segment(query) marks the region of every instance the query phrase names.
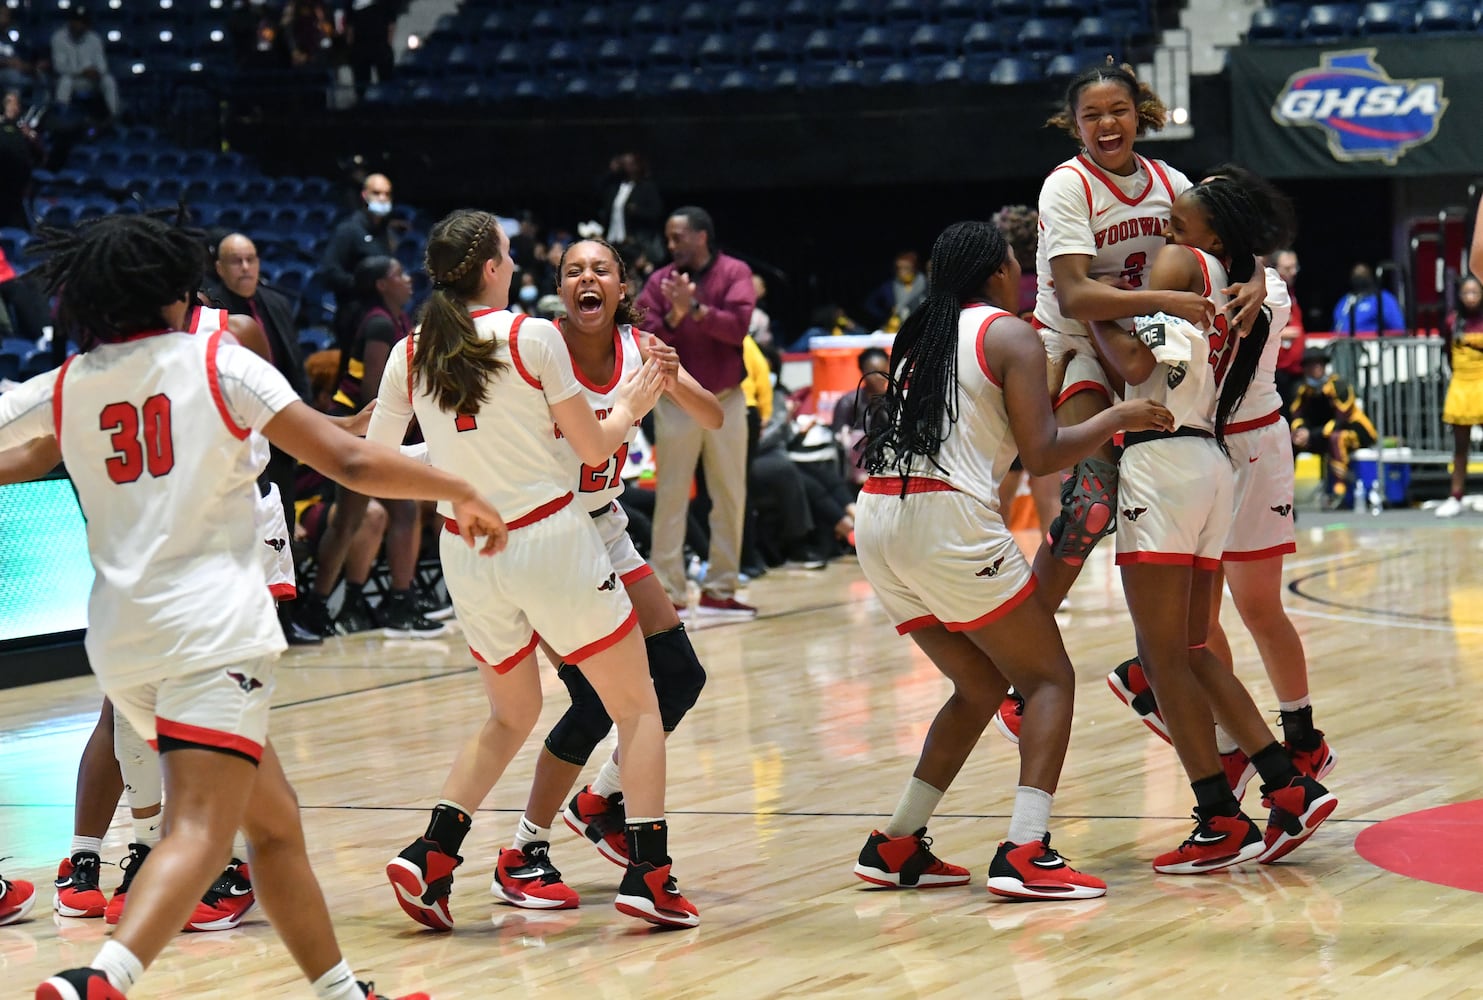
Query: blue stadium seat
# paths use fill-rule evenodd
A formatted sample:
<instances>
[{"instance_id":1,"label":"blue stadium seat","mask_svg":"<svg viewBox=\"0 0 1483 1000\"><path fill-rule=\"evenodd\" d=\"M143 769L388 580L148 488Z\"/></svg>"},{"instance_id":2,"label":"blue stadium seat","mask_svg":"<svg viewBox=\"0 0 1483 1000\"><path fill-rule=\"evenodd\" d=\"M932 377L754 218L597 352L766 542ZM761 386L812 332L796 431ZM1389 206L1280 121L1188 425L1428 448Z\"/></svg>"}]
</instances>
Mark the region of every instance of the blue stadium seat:
<instances>
[{"instance_id":1,"label":"blue stadium seat","mask_svg":"<svg viewBox=\"0 0 1483 1000\"><path fill-rule=\"evenodd\" d=\"M900 53L900 33L887 28L871 25L861 30L854 43L853 50L856 57L863 63L879 68L896 58Z\"/></svg>"},{"instance_id":2,"label":"blue stadium seat","mask_svg":"<svg viewBox=\"0 0 1483 1000\"><path fill-rule=\"evenodd\" d=\"M904 61L892 62L883 68L878 79L879 85L914 85L932 77L926 72L930 66L934 70L941 60L920 60L918 61Z\"/></svg>"},{"instance_id":3,"label":"blue stadium seat","mask_svg":"<svg viewBox=\"0 0 1483 1000\"><path fill-rule=\"evenodd\" d=\"M722 74L728 69L742 66L746 59L735 37L729 33L713 33L705 38L696 50L696 61L702 67Z\"/></svg>"},{"instance_id":4,"label":"blue stadium seat","mask_svg":"<svg viewBox=\"0 0 1483 1000\"><path fill-rule=\"evenodd\" d=\"M1083 70L1083 62L1080 56L1068 53L1053 56L1044 68L1044 76L1048 79L1064 79L1076 76Z\"/></svg>"},{"instance_id":5,"label":"blue stadium seat","mask_svg":"<svg viewBox=\"0 0 1483 1000\"><path fill-rule=\"evenodd\" d=\"M1024 23L1020 29L1017 44L1019 50L1033 56L1047 56L1060 53L1066 49L1067 41L1067 33L1063 22L1036 18L1032 18Z\"/></svg>"},{"instance_id":6,"label":"blue stadium seat","mask_svg":"<svg viewBox=\"0 0 1483 1000\"><path fill-rule=\"evenodd\" d=\"M470 44L458 44L451 50L443 61L447 71L457 76L469 76L476 72L482 65L483 60L481 51L477 46Z\"/></svg>"},{"instance_id":7,"label":"blue stadium seat","mask_svg":"<svg viewBox=\"0 0 1483 1000\"><path fill-rule=\"evenodd\" d=\"M642 3L634 9L628 20L630 30L633 34L643 36L652 36L671 32L674 24L675 12L672 4Z\"/></svg>"},{"instance_id":8,"label":"blue stadium seat","mask_svg":"<svg viewBox=\"0 0 1483 1000\"><path fill-rule=\"evenodd\" d=\"M1124 34L1113 20L1097 16L1089 16L1081 19L1071 31L1071 41L1074 46L1081 49L1103 49L1109 51L1121 48L1121 41Z\"/></svg>"},{"instance_id":9,"label":"blue stadium seat","mask_svg":"<svg viewBox=\"0 0 1483 1000\"><path fill-rule=\"evenodd\" d=\"M961 43L964 55L983 55L1004 53L1016 43L1017 33L1012 33L1004 26L997 22L981 21L971 25L963 35Z\"/></svg>"},{"instance_id":10,"label":"blue stadium seat","mask_svg":"<svg viewBox=\"0 0 1483 1000\"><path fill-rule=\"evenodd\" d=\"M999 60L995 63L989 75L989 82L1006 85L1036 82L1040 79L1040 73L1035 62L1027 59L1006 57Z\"/></svg>"},{"instance_id":11,"label":"blue stadium seat","mask_svg":"<svg viewBox=\"0 0 1483 1000\"><path fill-rule=\"evenodd\" d=\"M840 0L834 6L833 19L836 26L842 29L859 29L879 22L882 3L878 0Z\"/></svg>"},{"instance_id":12,"label":"blue stadium seat","mask_svg":"<svg viewBox=\"0 0 1483 1000\"><path fill-rule=\"evenodd\" d=\"M46 207L38 217L38 221L45 225L66 227L71 226L76 222L76 203L69 202L59 202Z\"/></svg>"},{"instance_id":13,"label":"blue stadium seat","mask_svg":"<svg viewBox=\"0 0 1483 1000\"><path fill-rule=\"evenodd\" d=\"M633 70L635 63L630 40L619 38L606 38L598 47L594 60L594 65L606 71L617 73L629 72Z\"/></svg>"},{"instance_id":14,"label":"blue stadium seat","mask_svg":"<svg viewBox=\"0 0 1483 1000\"><path fill-rule=\"evenodd\" d=\"M1370 2L1365 5L1360 16L1360 29L1364 35L1373 35L1409 33L1414 30L1417 19L1417 9L1410 4L1381 0L1381 2Z\"/></svg>"},{"instance_id":15,"label":"blue stadium seat","mask_svg":"<svg viewBox=\"0 0 1483 1000\"><path fill-rule=\"evenodd\" d=\"M927 21L935 4L925 4L917 0L886 0L882 13L882 19L888 24L895 26L899 29Z\"/></svg>"},{"instance_id":16,"label":"blue stadium seat","mask_svg":"<svg viewBox=\"0 0 1483 1000\"><path fill-rule=\"evenodd\" d=\"M512 78L519 78L529 75L532 69L533 58L527 47L519 42L506 42L495 54L489 68L494 75Z\"/></svg>"},{"instance_id":17,"label":"blue stadium seat","mask_svg":"<svg viewBox=\"0 0 1483 1000\"><path fill-rule=\"evenodd\" d=\"M811 0L790 0L783 8L780 23L785 27L798 30L825 26L828 22L828 14L827 5Z\"/></svg>"},{"instance_id":18,"label":"blue stadium seat","mask_svg":"<svg viewBox=\"0 0 1483 1000\"><path fill-rule=\"evenodd\" d=\"M6 337L0 343L0 352L15 356L18 362L33 353L36 349L36 345L32 341L15 337Z\"/></svg>"},{"instance_id":19,"label":"blue stadium seat","mask_svg":"<svg viewBox=\"0 0 1483 1000\"><path fill-rule=\"evenodd\" d=\"M844 56L844 47L841 40L835 31L825 28L819 28L810 32L803 44L803 54L806 61L818 64L833 64L839 62Z\"/></svg>"},{"instance_id":20,"label":"blue stadium seat","mask_svg":"<svg viewBox=\"0 0 1483 1000\"><path fill-rule=\"evenodd\" d=\"M0 351L0 379L20 382L20 364L21 356L8 352Z\"/></svg>"},{"instance_id":21,"label":"blue stadium seat","mask_svg":"<svg viewBox=\"0 0 1483 1000\"><path fill-rule=\"evenodd\" d=\"M478 29L478 36L482 44L498 44L517 36L519 29L516 16L505 11L493 10L484 14ZM601 12L603 8L594 6L591 10Z\"/></svg>"},{"instance_id":22,"label":"blue stadium seat","mask_svg":"<svg viewBox=\"0 0 1483 1000\"><path fill-rule=\"evenodd\" d=\"M688 46L684 40L668 35L661 35L654 38L645 56L646 66L660 72L676 72L690 68L692 60Z\"/></svg>"},{"instance_id":23,"label":"blue stadium seat","mask_svg":"<svg viewBox=\"0 0 1483 1000\"><path fill-rule=\"evenodd\" d=\"M1036 16L1042 18L1064 20L1078 19L1083 16L1086 6L1085 0L1040 0L1037 7Z\"/></svg>"},{"instance_id":24,"label":"blue stadium seat","mask_svg":"<svg viewBox=\"0 0 1483 1000\"><path fill-rule=\"evenodd\" d=\"M995 18L1000 19L1022 20L1029 17L1034 13L1035 7L1033 0L990 0L989 6Z\"/></svg>"},{"instance_id":25,"label":"blue stadium seat","mask_svg":"<svg viewBox=\"0 0 1483 1000\"><path fill-rule=\"evenodd\" d=\"M589 97L598 92L594 82L588 75L571 75L566 81L561 90L561 96L568 99Z\"/></svg>"},{"instance_id":26,"label":"blue stadium seat","mask_svg":"<svg viewBox=\"0 0 1483 1000\"><path fill-rule=\"evenodd\" d=\"M703 36L718 30L722 23L720 3L710 3L703 0L693 0L682 9L678 18L679 28L685 33Z\"/></svg>"},{"instance_id":27,"label":"blue stadium seat","mask_svg":"<svg viewBox=\"0 0 1483 1000\"><path fill-rule=\"evenodd\" d=\"M546 42L567 36L567 29L563 18L560 13L550 8L543 7L535 10L525 25L525 35L533 41Z\"/></svg>"},{"instance_id":28,"label":"blue stadium seat","mask_svg":"<svg viewBox=\"0 0 1483 1000\"><path fill-rule=\"evenodd\" d=\"M726 72L720 79L717 85L717 90L723 92L749 92L762 89L763 84L760 78L748 69L738 68Z\"/></svg>"},{"instance_id":29,"label":"blue stadium seat","mask_svg":"<svg viewBox=\"0 0 1483 1000\"><path fill-rule=\"evenodd\" d=\"M549 100L552 96L551 86L547 81L539 79L522 79L517 82L512 91L512 97L517 100L524 101L542 101Z\"/></svg>"},{"instance_id":30,"label":"blue stadium seat","mask_svg":"<svg viewBox=\"0 0 1483 1000\"><path fill-rule=\"evenodd\" d=\"M759 0L743 0L731 10L729 22L736 30L761 32L775 29L778 25L776 11L773 5Z\"/></svg>"},{"instance_id":31,"label":"blue stadium seat","mask_svg":"<svg viewBox=\"0 0 1483 1000\"><path fill-rule=\"evenodd\" d=\"M954 41L950 30L938 25L924 24L914 30L908 42L908 48L913 58L936 57L947 57L954 52Z\"/></svg>"},{"instance_id":32,"label":"blue stadium seat","mask_svg":"<svg viewBox=\"0 0 1483 1000\"><path fill-rule=\"evenodd\" d=\"M850 65L843 65L832 68L824 82L829 88L854 88L866 85L869 79L866 73L856 66Z\"/></svg>"},{"instance_id":33,"label":"blue stadium seat","mask_svg":"<svg viewBox=\"0 0 1483 1000\"><path fill-rule=\"evenodd\" d=\"M45 351L34 351L28 356L22 359L17 380L24 381L56 369L51 350Z\"/></svg>"},{"instance_id":34,"label":"blue stadium seat","mask_svg":"<svg viewBox=\"0 0 1483 1000\"><path fill-rule=\"evenodd\" d=\"M799 70L794 66L789 65L777 70L771 79L770 86L772 90L786 91L799 89L801 84Z\"/></svg>"},{"instance_id":35,"label":"blue stadium seat","mask_svg":"<svg viewBox=\"0 0 1483 1000\"><path fill-rule=\"evenodd\" d=\"M579 45L571 41L560 39L552 42L545 55L545 65L558 75L564 77L581 72L584 66L583 52Z\"/></svg>"},{"instance_id":36,"label":"blue stadium seat","mask_svg":"<svg viewBox=\"0 0 1483 1000\"><path fill-rule=\"evenodd\" d=\"M753 63L760 69L766 70L792 63L792 47L789 43L787 36L780 32L764 31L753 42L751 51Z\"/></svg>"},{"instance_id":37,"label":"blue stadium seat","mask_svg":"<svg viewBox=\"0 0 1483 1000\"><path fill-rule=\"evenodd\" d=\"M1302 37L1307 41L1317 43L1327 43L1349 37L1357 33L1358 11L1355 6L1344 4L1316 4L1310 8L1302 26Z\"/></svg>"},{"instance_id":38,"label":"blue stadium seat","mask_svg":"<svg viewBox=\"0 0 1483 1000\"><path fill-rule=\"evenodd\" d=\"M1253 14L1251 22L1246 33L1247 40L1253 42L1290 42L1295 36L1295 25L1282 11L1271 8L1258 8Z\"/></svg>"},{"instance_id":39,"label":"blue stadium seat","mask_svg":"<svg viewBox=\"0 0 1483 1000\"><path fill-rule=\"evenodd\" d=\"M301 351L306 357L311 354L330 349L334 344L334 337L332 332L324 327L313 326L304 328L299 331Z\"/></svg>"},{"instance_id":40,"label":"blue stadium seat","mask_svg":"<svg viewBox=\"0 0 1483 1000\"><path fill-rule=\"evenodd\" d=\"M707 93L712 89L711 82L704 75L687 70L677 72L670 76L666 83L666 91L671 94L688 94Z\"/></svg>"},{"instance_id":41,"label":"blue stadium seat","mask_svg":"<svg viewBox=\"0 0 1483 1000\"><path fill-rule=\"evenodd\" d=\"M1151 25L1148 0L1097 0L1096 7L1103 16L1117 16L1134 20Z\"/></svg>"},{"instance_id":42,"label":"blue stadium seat","mask_svg":"<svg viewBox=\"0 0 1483 1000\"><path fill-rule=\"evenodd\" d=\"M942 24L954 27L964 27L978 19L983 5L982 0L942 0L938 5L938 19Z\"/></svg>"},{"instance_id":43,"label":"blue stadium seat","mask_svg":"<svg viewBox=\"0 0 1483 1000\"><path fill-rule=\"evenodd\" d=\"M311 265L298 263L286 263L278 266L271 282L271 286L295 299L300 297L314 275L315 269Z\"/></svg>"},{"instance_id":44,"label":"blue stadium seat","mask_svg":"<svg viewBox=\"0 0 1483 1000\"><path fill-rule=\"evenodd\" d=\"M1476 13L1471 4L1458 2L1454 0L1428 0L1421 6L1416 19L1416 27L1420 32L1439 34L1452 34L1472 31L1476 22Z\"/></svg>"},{"instance_id":45,"label":"blue stadium seat","mask_svg":"<svg viewBox=\"0 0 1483 1000\"><path fill-rule=\"evenodd\" d=\"M0 247L8 258L24 257L27 246L32 239L32 235L24 229L11 227L0 228Z\"/></svg>"}]
</instances>

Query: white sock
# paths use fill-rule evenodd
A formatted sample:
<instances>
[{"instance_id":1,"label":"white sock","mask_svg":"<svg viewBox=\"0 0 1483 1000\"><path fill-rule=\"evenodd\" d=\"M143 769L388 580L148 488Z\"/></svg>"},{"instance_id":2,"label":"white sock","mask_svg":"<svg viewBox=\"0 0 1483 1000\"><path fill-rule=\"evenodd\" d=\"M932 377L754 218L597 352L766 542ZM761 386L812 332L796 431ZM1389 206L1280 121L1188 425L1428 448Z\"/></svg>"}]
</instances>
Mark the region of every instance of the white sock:
<instances>
[{"instance_id":1,"label":"white sock","mask_svg":"<svg viewBox=\"0 0 1483 1000\"><path fill-rule=\"evenodd\" d=\"M132 822L134 837L134 842L150 848L157 846L161 838L161 833L163 822L163 811L147 818L132 817Z\"/></svg>"},{"instance_id":2,"label":"white sock","mask_svg":"<svg viewBox=\"0 0 1483 1000\"><path fill-rule=\"evenodd\" d=\"M116 990L126 994L134 986L143 973L144 967L138 958L126 947L117 941L109 940L103 944L90 966L105 973Z\"/></svg>"},{"instance_id":3,"label":"white sock","mask_svg":"<svg viewBox=\"0 0 1483 1000\"><path fill-rule=\"evenodd\" d=\"M365 1000L365 994L357 983L355 976L346 962L343 960L311 984L317 1000Z\"/></svg>"},{"instance_id":4,"label":"white sock","mask_svg":"<svg viewBox=\"0 0 1483 1000\"><path fill-rule=\"evenodd\" d=\"M517 825L513 846L517 850L523 851L527 844L534 842L550 843L550 827L538 827L523 814Z\"/></svg>"},{"instance_id":5,"label":"white sock","mask_svg":"<svg viewBox=\"0 0 1483 1000\"><path fill-rule=\"evenodd\" d=\"M894 839L912 834L928 825L929 821L945 793L913 776L908 782L893 815L881 832Z\"/></svg>"},{"instance_id":6,"label":"white sock","mask_svg":"<svg viewBox=\"0 0 1483 1000\"><path fill-rule=\"evenodd\" d=\"M1279 710L1285 712L1294 712L1311 705L1311 700L1308 695L1304 695L1303 697L1295 701L1279 701Z\"/></svg>"},{"instance_id":7,"label":"white sock","mask_svg":"<svg viewBox=\"0 0 1483 1000\"><path fill-rule=\"evenodd\" d=\"M1007 839L1017 845L1040 841L1047 834L1053 799L1052 793L1027 786L1018 786Z\"/></svg>"},{"instance_id":8,"label":"white sock","mask_svg":"<svg viewBox=\"0 0 1483 1000\"><path fill-rule=\"evenodd\" d=\"M79 853L90 853L101 857L102 838L75 836L72 839L69 857L74 857Z\"/></svg>"},{"instance_id":9,"label":"white sock","mask_svg":"<svg viewBox=\"0 0 1483 1000\"><path fill-rule=\"evenodd\" d=\"M1238 750L1239 746L1236 740L1217 723L1215 727L1215 739L1217 751L1221 754L1229 754Z\"/></svg>"},{"instance_id":10,"label":"white sock","mask_svg":"<svg viewBox=\"0 0 1483 1000\"><path fill-rule=\"evenodd\" d=\"M609 757L593 780L590 787L593 794L608 797L620 791L622 787L619 765L613 758Z\"/></svg>"}]
</instances>

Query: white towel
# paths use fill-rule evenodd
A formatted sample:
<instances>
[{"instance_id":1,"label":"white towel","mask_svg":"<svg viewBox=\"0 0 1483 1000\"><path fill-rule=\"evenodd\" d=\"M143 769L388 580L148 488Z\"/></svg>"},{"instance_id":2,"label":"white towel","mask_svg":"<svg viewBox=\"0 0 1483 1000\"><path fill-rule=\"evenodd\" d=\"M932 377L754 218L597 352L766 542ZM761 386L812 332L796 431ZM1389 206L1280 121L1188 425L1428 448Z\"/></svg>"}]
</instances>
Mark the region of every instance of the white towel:
<instances>
[{"instance_id":1,"label":"white towel","mask_svg":"<svg viewBox=\"0 0 1483 1000\"><path fill-rule=\"evenodd\" d=\"M1191 423L1203 427L1210 426L1213 407L1213 394L1210 386L1211 372L1204 356L1209 349L1207 336L1197 328L1181 319L1161 312L1149 316L1137 317L1133 334L1151 350L1158 365L1150 381L1161 380L1165 390L1161 400L1174 416L1176 429Z\"/></svg>"}]
</instances>

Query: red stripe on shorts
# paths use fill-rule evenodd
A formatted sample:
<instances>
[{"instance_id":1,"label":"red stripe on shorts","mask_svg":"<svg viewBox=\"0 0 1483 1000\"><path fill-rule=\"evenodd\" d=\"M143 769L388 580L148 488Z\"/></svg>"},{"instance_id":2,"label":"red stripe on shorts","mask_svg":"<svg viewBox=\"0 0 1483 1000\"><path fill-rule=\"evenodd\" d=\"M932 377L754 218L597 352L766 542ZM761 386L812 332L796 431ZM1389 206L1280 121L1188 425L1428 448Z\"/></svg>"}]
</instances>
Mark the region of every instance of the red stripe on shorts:
<instances>
[{"instance_id":1,"label":"red stripe on shorts","mask_svg":"<svg viewBox=\"0 0 1483 1000\"><path fill-rule=\"evenodd\" d=\"M263 746L245 737L193 725L156 718L156 730L158 735L211 748L233 751L249 757L256 762L260 762L263 751Z\"/></svg>"},{"instance_id":2,"label":"red stripe on shorts","mask_svg":"<svg viewBox=\"0 0 1483 1000\"><path fill-rule=\"evenodd\" d=\"M1037 585L1037 579L1032 575L1023 587L1006 601L984 615L969 622L954 622L944 623L944 627L949 631L956 632L972 631L992 623L1013 611L1035 592Z\"/></svg>"},{"instance_id":3,"label":"red stripe on shorts","mask_svg":"<svg viewBox=\"0 0 1483 1000\"><path fill-rule=\"evenodd\" d=\"M1245 562L1258 561L1295 553L1296 547L1294 542L1287 542L1264 549L1248 551L1224 552L1222 558L1222 562Z\"/></svg>"},{"instance_id":4,"label":"red stripe on shorts","mask_svg":"<svg viewBox=\"0 0 1483 1000\"><path fill-rule=\"evenodd\" d=\"M584 646L561 658L563 663L575 665L588 658L609 649L623 639L627 633L637 626L637 614L636 609L630 612L623 622L612 632L608 635Z\"/></svg>"},{"instance_id":5,"label":"red stripe on shorts","mask_svg":"<svg viewBox=\"0 0 1483 1000\"><path fill-rule=\"evenodd\" d=\"M620 576L620 581L626 587L633 583L640 581L655 574L653 569L646 561L643 565Z\"/></svg>"},{"instance_id":6,"label":"red stripe on shorts","mask_svg":"<svg viewBox=\"0 0 1483 1000\"><path fill-rule=\"evenodd\" d=\"M1107 388L1098 382L1090 380L1083 380L1063 389L1056 399L1053 405L1053 410L1057 409L1075 395L1087 391L1095 391L1111 402L1111 396Z\"/></svg>"},{"instance_id":7,"label":"red stripe on shorts","mask_svg":"<svg viewBox=\"0 0 1483 1000\"><path fill-rule=\"evenodd\" d=\"M507 530L515 530L529 526L557 513L571 503L573 499L573 494L569 492L562 496L554 499L533 509L520 517L506 523ZM445 531L456 535L460 534L456 520L445 518Z\"/></svg>"},{"instance_id":8,"label":"red stripe on shorts","mask_svg":"<svg viewBox=\"0 0 1483 1000\"><path fill-rule=\"evenodd\" d=\"M906 477L906 494L933 492L951 492L957 490L953 485L942 480L925 477ZM863 493L901 496L901 477L873 477L867 479L862 488Z\"/></svg>"},{"instance_id":9,"label":"red stripe on shorts","mask_svg":"<svg viewBox=\"0 0 1483 1000\"><path fill-rule=\"evenodd\" d=\"M539 641L539 636L533 634L527 645L514 655L496 663L492 664L470 645L470 652L479 663L490 668L498 675L502 675L510 671L534 651Z\"/></svg>"}]
</instances>

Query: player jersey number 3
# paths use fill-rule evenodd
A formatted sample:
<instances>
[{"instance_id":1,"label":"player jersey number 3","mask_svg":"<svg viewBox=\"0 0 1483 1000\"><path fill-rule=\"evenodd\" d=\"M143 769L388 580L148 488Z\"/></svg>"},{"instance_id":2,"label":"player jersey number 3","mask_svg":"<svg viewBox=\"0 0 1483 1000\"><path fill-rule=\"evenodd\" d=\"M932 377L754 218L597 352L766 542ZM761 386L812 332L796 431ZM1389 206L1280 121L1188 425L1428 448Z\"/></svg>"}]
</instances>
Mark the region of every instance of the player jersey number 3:
<instances>
[{"instance_id":1,"label":"player jersey number 3","mask_svg":"<svg viewBox=\"0 0 1483 1000\"><path fill-rule=\"evenodd\" d=\"M105 460L105 467L113 482L123 484L136 482L146 469L152 478L161 478L172 472L174 461L170 398L164 394L157 394L147 398L140 408L129 402L117 402L106 405L100 413L99 429L110 434L110 441L115 453Z\"/></svg>"}]
</instances>

